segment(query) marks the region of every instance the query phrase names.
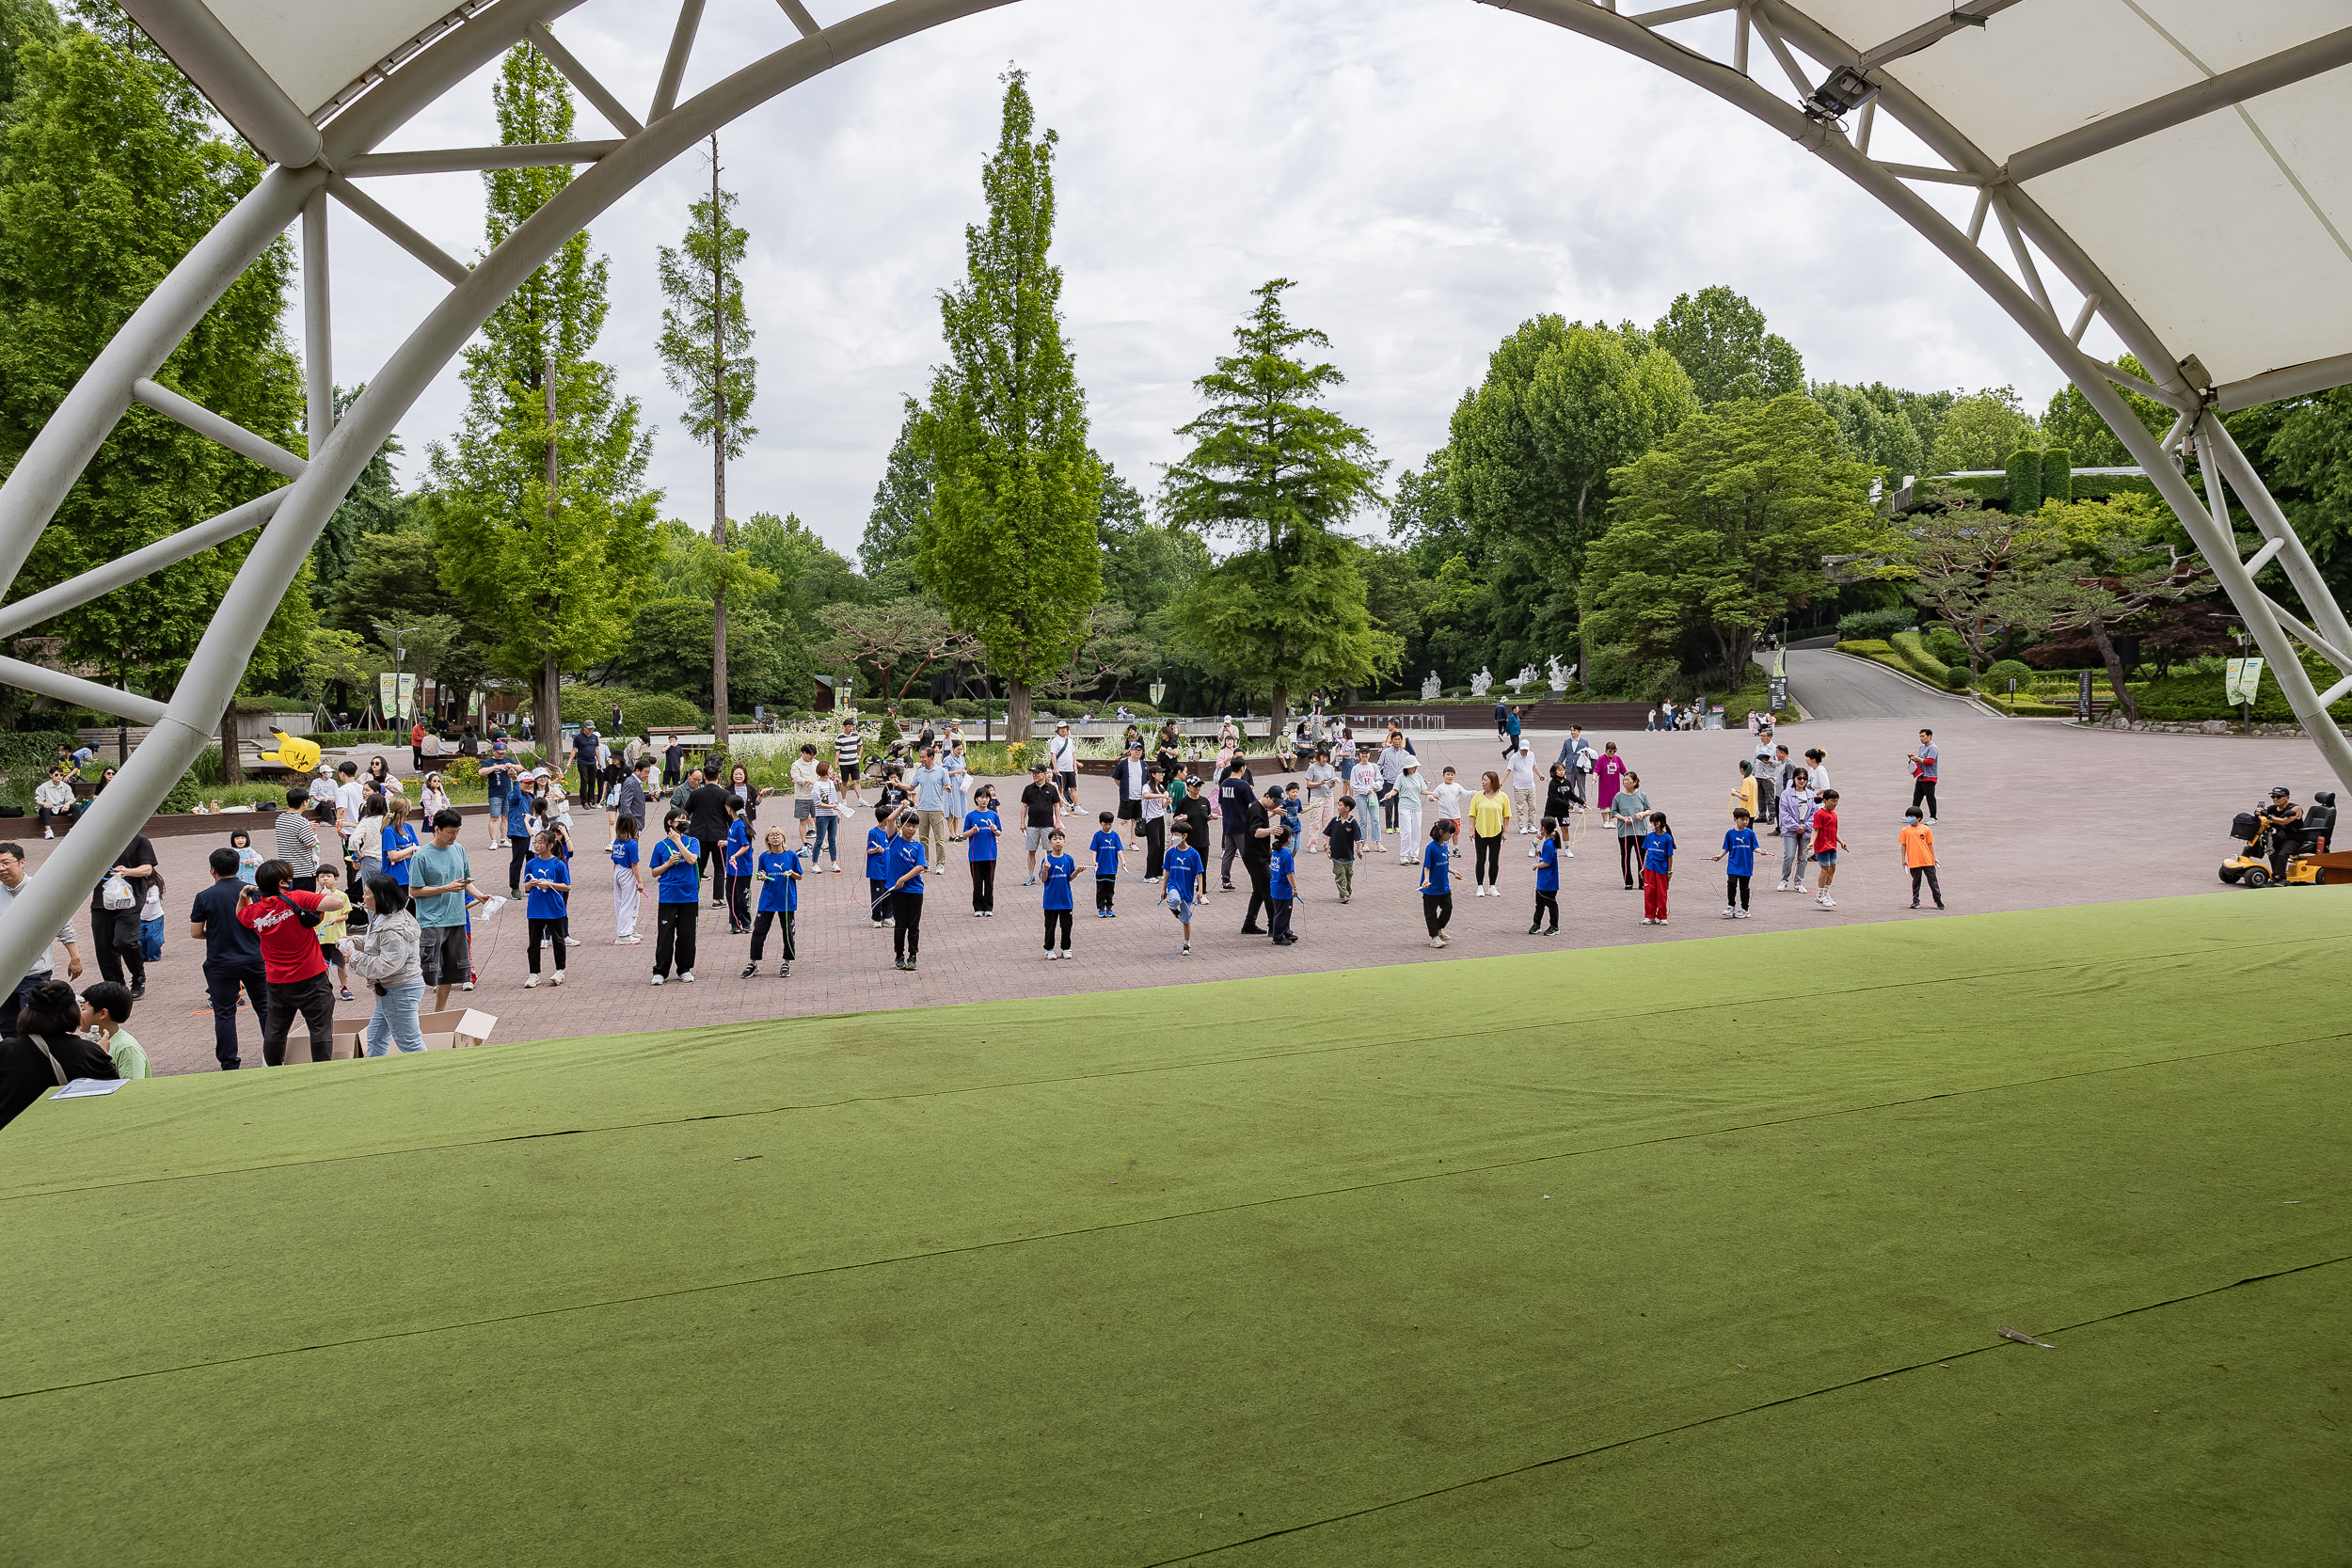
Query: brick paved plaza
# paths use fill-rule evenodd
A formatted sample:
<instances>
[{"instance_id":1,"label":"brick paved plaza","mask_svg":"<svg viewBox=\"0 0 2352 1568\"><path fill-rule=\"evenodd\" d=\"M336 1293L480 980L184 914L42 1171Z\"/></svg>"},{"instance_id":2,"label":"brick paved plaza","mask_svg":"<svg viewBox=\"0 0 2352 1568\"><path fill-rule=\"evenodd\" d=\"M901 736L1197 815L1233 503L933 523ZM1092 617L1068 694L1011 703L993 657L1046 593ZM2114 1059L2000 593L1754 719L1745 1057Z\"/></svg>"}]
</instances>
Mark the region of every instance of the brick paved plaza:
<instances>
[{"instance_id":1,"label":"brick paved plaza","mask_svg":"<svg viewBox=\"0 0 2352 1568\"><path fill-rule=\"evenodd\" d=\"M1767 839L1750 923L1722 922L1720 868L1708 862L1726 822L1726 793L1751 743L1744 732L1613 735L1680 841L1670 927L1640 926L1637 895L1621 889L1613 843L1595 832L1564 868L1560 937L1528 937L1534 888L1524 840L1506 841L1502 899L1470 897L1465 853L1449 950L1425 947L1414 870L1376 858L1359 874L1356 900L1337 905L1326 861L1303 857L1296 945L1285 950L1237 933L1247 896L1215 896L1200 917L1191 958L1172 957L1173 924L1140 882L1122 882L1117 921L1095 920L1081 886L1073 963L1041 963L1038 890L1023 888L1017 860L999 879L996 918L973 920L960 848L930 881L921 971L910 976L891 967L888 934L866 924L862 860L809 881L792 976L739 979L749 940L725 934L723 912L703 908L696 984L649 987L652 945L613 948L608 875L595 848L602 825L584 821L568 984L525 991L524 927L511 906L477 932L480 988L466 1001L499 1017L499 1042L691 1024L1171 985L1193 981L1587 946L1741 937L1756 931L1936 917L1911 911L1895 840L1910 787L1904 758L1915 736L1911 720L1815 721L1783 730L1796 751L1824 749L1851 845L1836 883L1837 910L1771 891L1779 841ZM2276 782L2292 785L2300 800L2328 782L2302 740L2128 735L1972 716L1940 720L1944 813L1938 835L1947 895L1957 913L2201 893L2237 898L2297 895L2224 888L2213 873L2227 848L2228 818ZM201 862L222 836L158 841L170 889L167 943L134 1026L160 1073L207 1070L215 1065L197 944L187 937L186 902L208 879ZM1425 757L1470 772L1493 762L1498 747L1486 732L1456 730L1420 740ZM485 825L468 823L484 886L503 879L505 855L487 853ZM1107 780L1082 784L1089 816L1113 797ZM259 1066L258 1036L247 1014L242 1028L246 1063ZM366 1000L342 1005L342 1016L366 1016ZM1537 754L1548 762L1559 737L1542 736ZM1423 994L1442 1006L1442 979Z\"/></svg>"}]
</instances>

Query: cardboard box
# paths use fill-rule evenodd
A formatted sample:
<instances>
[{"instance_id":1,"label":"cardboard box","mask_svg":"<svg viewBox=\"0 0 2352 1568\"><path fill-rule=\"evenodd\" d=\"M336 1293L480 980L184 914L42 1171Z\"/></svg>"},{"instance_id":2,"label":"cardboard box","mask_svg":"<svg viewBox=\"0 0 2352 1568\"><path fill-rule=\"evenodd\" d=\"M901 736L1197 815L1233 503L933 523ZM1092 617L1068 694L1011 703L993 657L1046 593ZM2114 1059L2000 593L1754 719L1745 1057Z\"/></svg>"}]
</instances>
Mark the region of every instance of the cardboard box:
<instances>
[{"instance_id":1,"label":"cardboard box","mask_svg":"<svg viewBox=\"0 0 2352 1568\"><path fill-rule=\"evenodd\" d=\"M496 1017L475 1008L421 1014L420 1026L427 1050L476 1047L486 1044L498 1022ZM368 1019L337 1017L334 1021L334 1058L341 1061L363 1054ZM308 1045L301 1040L289 1038L289 1062L308 1060Z\"/></svg>"}]
</instances>

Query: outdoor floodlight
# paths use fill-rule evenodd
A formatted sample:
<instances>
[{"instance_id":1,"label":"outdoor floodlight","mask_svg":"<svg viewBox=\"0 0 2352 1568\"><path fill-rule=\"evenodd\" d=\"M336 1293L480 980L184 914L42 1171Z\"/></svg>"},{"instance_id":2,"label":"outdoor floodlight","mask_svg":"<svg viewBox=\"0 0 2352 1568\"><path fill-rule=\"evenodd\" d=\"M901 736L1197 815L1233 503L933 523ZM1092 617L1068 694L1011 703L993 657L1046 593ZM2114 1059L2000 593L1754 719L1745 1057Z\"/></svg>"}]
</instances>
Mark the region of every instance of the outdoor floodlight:
<instances>
[{"instance_id":1,"label":"outdoor floodlight","mask_svg":"<svg viewBox=\"0 0 2352 1568\"><path fill-rule=\"evenodd\" d=\"M1843 66L1835 71L1813 94L1807 104L1807 113L1820 120L1838 119L1859 109L1879 95L1880 87L1853 66Z\"/></svg>"}]
</instances>

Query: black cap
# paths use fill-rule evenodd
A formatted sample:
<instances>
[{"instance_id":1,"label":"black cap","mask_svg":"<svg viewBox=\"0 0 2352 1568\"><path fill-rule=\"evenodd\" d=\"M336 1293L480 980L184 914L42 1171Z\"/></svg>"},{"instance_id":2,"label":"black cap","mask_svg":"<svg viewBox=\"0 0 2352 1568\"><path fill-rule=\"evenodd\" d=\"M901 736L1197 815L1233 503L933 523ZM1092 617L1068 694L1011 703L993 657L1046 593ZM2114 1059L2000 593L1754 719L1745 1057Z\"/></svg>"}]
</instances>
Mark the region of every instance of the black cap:
<instances>
[{"instance_id":1,"label":"black cap","mask_svg":"<svg viewBox=\"0 0 2352 1568\"><path fill-rule=\"evenodd\" d=\"M2274 786L2270 792L2271 799L2291 796L2291 790L2285 786Z\"/></svg>"}]
</instances>

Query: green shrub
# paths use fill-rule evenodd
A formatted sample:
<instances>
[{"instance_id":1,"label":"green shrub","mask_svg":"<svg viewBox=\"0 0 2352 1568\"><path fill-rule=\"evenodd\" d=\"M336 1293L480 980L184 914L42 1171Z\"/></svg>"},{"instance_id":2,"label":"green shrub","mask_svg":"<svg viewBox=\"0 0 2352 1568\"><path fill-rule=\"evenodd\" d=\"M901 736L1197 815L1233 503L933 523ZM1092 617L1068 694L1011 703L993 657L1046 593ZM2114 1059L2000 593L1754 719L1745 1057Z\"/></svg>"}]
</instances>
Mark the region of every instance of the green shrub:
<instances>
[{"instance_id":1,"label":"green shrub","mask_svg":"<svg viewBox=\"0 0 2352 1568\"><path fill-rule=\"evenodd\" d=\"M2032 449L2022 449L2010 456L2007 464L2007 510L2015 516L2038 512L2042 498L2042 453Z\"/></svg>"},{"instance_id":2,"label":"green shrub","mask_svg":"<svg viewBox=\"0 0 2352 1568\"><path fill-rule=\"evenodd\" d=\"M1949 690L1962 691L1969 689L1974 678L1964 664L1947 667L1943 678L1943 683Z\"/></svg>"},{"instance_id":3,"label":"green shrub","mask_svg":"<svg viewBox=\"0 0 2352 1568\"><path fill-rule=\"evenodd\" d=\"M1895 654L1915 673L1933 684L1946 685L1947 680L1947 667L1928 649L1921 635L1915 631L1899 632L1888 640Z\"/></svg>"},{"instance_id":4,"label":"green shrub","mask_svg":"<svg viewBox=\"0 0 2352 1568\"><path fill-rule=\"evenodd\" d=\"M2072 502L2074 492L2070 450L2063 447L2053 447L2042 451L2041 469L2041 491L2043 501Z\"/></svg>"},{"instance_id":5,"label":"green shrub","mask_svg":"<svg viewBox=\"0 0 2352 1568\"><path fill-rule=\"evenodd\" d=\"M1858 610L1841 616L1837 624L1838 634L1844 640L1882 640L1897 632L1911 629L1916 625L1916 610L1910 607L1898 606L1886 608Z\"/></svg>"},{"instance_id":6,"label":"green shrub","mask_svg":"<svg viewBox=\"0 0 2352 1568\"><path fill-rule=\"evenodd\" d=\"M1985 690L2006 695L2009 680L2017 680L2020 696L2033 691L2036 673L2031 667L2013 659L2002 659L1995 662L1985 672L1980 684Z\"/></svg>"},{"instance_id":7,"label":"green shrub","mask_svg":"<svg viewBox=\"0 0 2352 1568\"><path fill-rule=\"evenodd\" d=\"M1043 740L1033 739L1023 744L1012 752L1012 760L1015 774L1025 774L1040 767L1048 765L1050 760L1048 747Z\"/></svg>"},{"instance_id":8,"label":"green shrub","mask_svg":"<svg viewBox=\"0 0 2352 1568\"><path fill-rule=\"evenodd\" d=\"M1866 657L1883 658L1897 657L1895 651L1887 641L1878 639L1851 639L1842 641L1836 645L1837 650Z\"/></svg>"},{"instance_id":9,"label":"green shrub","mask_svg":"<svg viewBox=\"0 0 2352 1568\"><path fill-rule=\"evenodd\" d=\"M1930 653L1939 661L1946 664L1965 663L1967 652L1965 643L1956 632L1946 626L1939 626L1932 630L1923 633L1923 641Z\"/></svg>"},{"instance_id":10,"label":"green shrub","mask_svg":"<svg viewBox=\"0 0 2352 1568\"><path fill-rule=\"evenodd\" d=\"M26 730L0 733L0 770L13 771L28 769L37 770L43 774L55 757L56 748L62 744L70 751L77 744L74 733L69 730Z\"/></svg>"},{"instance_id":11,"label":"green shrub","mask_svg":"<svg viewBox=\"0 0 2352 1568\"><path fill-rule=\"evenodd\" d=\"M902 738L902 733L898 724L895 719L885 714L879 732L879 744L885 752L889 747Z\"/></svg>"}]
</instances>

